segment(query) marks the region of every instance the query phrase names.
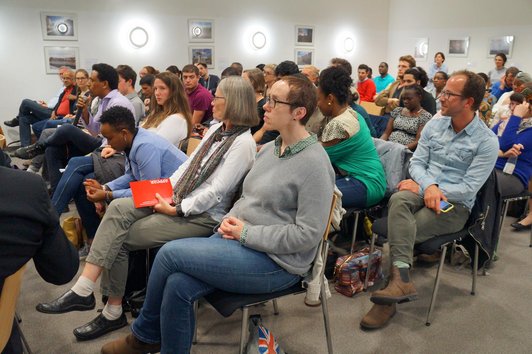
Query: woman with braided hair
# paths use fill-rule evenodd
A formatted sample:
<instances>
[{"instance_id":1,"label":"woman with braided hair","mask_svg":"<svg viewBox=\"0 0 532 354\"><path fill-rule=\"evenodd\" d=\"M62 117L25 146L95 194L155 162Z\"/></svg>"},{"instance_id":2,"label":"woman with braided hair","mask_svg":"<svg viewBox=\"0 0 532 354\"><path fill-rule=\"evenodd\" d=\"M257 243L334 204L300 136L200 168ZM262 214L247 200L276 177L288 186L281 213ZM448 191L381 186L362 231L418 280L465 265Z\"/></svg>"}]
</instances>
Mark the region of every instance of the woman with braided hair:
<instances>
[{"instance_id":1,"label":"woman with braided hair","mask_svg":"<svg viewBox=\"0 0 532 354\"><path fill-rule=\"evenodd\" d=\"M74 335L81 340L93 339L128 324L122 309L122 303L127 277L129 251L152 248L178 238L208 236L227 212L243 178L254 162L256 145L251 135L249 128L258 124L255 97L252 86L241 77L230 77L221 81L212 104L214 117L221 122L211 127L194 153L178 169L170 178L174 191L173 204L168 203L158 195L159 203L152 208L135 208L131 197L113 200L99 226L89 253L83 272L74 286L68 291L52 302L39 304L36 310L46 313L60 313L78 310L91 310L96 306L93 290L98 277L102 274L101 293L109 298L103 310L94 320L74 330Z\"/></svg>"}]
</instances>

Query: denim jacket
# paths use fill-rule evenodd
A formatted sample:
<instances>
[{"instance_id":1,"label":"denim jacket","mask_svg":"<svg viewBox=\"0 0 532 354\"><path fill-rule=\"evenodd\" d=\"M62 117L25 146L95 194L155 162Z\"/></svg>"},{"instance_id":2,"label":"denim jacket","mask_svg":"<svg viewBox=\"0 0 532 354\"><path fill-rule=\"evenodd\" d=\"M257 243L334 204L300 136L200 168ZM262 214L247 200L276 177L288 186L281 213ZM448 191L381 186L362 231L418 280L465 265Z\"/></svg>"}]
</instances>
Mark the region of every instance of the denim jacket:
<instances>
[{"instance_id":1,"label":"denim jacket","mask_svg":"<svg viewBox=\"0 0 532 354\"><path fill-rule=\"evenodd\" d=\"M417 148L410 162L409 172L413 180L420 184L420 195L432 184L437 185L450 202L462 204L471 210L474 204L476 194L488 177L494 167L498 154L499 147L497 137L477 116L460 132L456 133L452 126L450 116L432 120L427 123L422 131Z\"/></svg>"}]
</instances>

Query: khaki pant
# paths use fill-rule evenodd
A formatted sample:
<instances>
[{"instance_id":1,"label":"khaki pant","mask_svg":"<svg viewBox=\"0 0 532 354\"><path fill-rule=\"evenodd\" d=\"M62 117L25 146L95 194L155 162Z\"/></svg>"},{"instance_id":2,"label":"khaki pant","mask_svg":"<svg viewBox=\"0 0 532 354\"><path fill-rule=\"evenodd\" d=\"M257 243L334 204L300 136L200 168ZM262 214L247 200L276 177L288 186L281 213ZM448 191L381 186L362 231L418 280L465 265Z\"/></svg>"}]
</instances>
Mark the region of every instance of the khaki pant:
<instances>
[{"instance_id":1,"label":"khaki pant","mask_svg":"<svg viewBox=\"0 0 532 354\"><path fill-rule=\"evenodd\" d=\"M189 237L206 237L213 234L213 228L219 223L205 213L186 217L169 216L153 212L151 208L135 208L132 198L121 198L113 201L109 206L97 231L89 254L86 261L104 268L101 281L102 294L107 296L120 297L124 295L128 272L128 259L129 251L144 249L160 246L172 240Z\"/></svg>"},{"instance_id":2,"label":"khaki pant","mask_svg":"<svg viewBox=\"0 0 532 354\"><path fill-rule=\"evenodd\" d=\"M392 261L401 261L411 265L413 261L413 249L415 244L424 242L435 236L458 232L463 228L469 216L469 209L462 205L455 204L453 209L448 212L437 214L432 210L425 207L423 197L409 191L401 191L392 195L388 204L388 236Z\"/></svg>"}]
</instances>

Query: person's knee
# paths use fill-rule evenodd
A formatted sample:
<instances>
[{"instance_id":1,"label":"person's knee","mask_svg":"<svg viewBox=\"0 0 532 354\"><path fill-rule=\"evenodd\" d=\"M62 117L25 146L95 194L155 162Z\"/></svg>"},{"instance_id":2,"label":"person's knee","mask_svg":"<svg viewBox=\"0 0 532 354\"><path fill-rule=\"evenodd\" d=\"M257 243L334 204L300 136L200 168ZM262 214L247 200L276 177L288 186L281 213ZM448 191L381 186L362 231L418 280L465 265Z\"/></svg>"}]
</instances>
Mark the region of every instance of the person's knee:
<instances>
[{"instance_id":1,"label":"person's knee","mask_svg":"<svg viewBox=\"0 0 532 354\"><path fill-rule=\"evenodd\" d=\"M413 193L409 191L399 191L395 193L390 197L388 204L390 206L395 205L393 206L405 204L410 200L412 199L413 195Z\"/></svg>"}]
</instances>

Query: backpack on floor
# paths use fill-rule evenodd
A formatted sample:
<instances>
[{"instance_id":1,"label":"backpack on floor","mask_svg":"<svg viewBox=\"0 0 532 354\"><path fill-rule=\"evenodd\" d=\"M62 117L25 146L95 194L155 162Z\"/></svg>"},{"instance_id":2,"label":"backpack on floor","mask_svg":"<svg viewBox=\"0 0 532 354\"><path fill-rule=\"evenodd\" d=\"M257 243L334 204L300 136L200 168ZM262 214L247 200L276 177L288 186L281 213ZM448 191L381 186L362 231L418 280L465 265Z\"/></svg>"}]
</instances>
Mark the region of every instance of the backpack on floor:
<instances>
[{"instance_id":1,"label":"backpack on floor","mask_svg":"<svg viewBox=\"0 0 532 354\"><path fill-rule=\"evenodd\" d=\"M366 274L368 270L369 247L365 248L352 254L339 257L336 262L334 275L335 285L335 290L340 293L346 296L351 297L357 293L363 291ZM369 271L368 287L372 286L377 281L382 279L382 254L379 249L375 249L372 255Z\"/></svg>"}]
</instances>

